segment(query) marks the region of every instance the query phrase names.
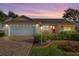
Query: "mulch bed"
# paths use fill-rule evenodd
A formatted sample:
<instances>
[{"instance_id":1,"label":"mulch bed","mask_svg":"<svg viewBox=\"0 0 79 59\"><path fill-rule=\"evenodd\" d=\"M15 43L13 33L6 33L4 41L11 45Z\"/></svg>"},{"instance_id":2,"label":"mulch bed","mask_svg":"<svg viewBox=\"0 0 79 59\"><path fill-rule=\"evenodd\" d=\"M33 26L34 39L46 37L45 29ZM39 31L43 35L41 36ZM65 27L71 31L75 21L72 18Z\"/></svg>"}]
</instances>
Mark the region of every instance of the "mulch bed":
<instances>
[{"instance_id":1,"label":"mulch bed","mask_svg":"<svg viewBox=\"0 0 79 59\"><path fill-rule=\"evenodd\" d=\"M76 44L71 44L67 45L65 44L58 47L61 49L62 49L67 52L79 52L79 46Z\"/></svg>"},{"instance_id":2,"label":"mulch bed","mask_svg":"<svg viewBox=\"0 0 79 59\"><path fill-rule=\"evenodd\" d=\"M63 42L65 43L60 45L59 44L58 48L62 49L67 52L79 52L79 42L73 41L68 42L70 41L63 41L62 39L62 43ZM42 44L37 44L37 43L33 45L33 47L38 48L44 48L50 46L52 43L61 42L61 41L57 40L59 41L51 41L41 45Z\"/></svg>"},{"instance_id":3,"label":"mulch bed","mask_svg":"<svg viewBox=\"0 0 79 59\"><path fill-rule=\"evenodd\" d=\"M34 42L33 47L38 48L45 48L51 45L52 44L56 43L57 42L65 42L67 40L51 40L49 41L41 44L39 43L35 43Z\"/></svg>"},{"instance_id":4,"label":"mulch bed","mask_svg":"<svg viewBox=\"0 0 79 59\"><path fill-rule=\"evenodd\" d=\"M46 42L41 43L43 44L38 43L34 43L33 46L33 47L38 48L43 48L47 47L53 43L55 41L50 41Z\"/></svg>"}]
</instances>

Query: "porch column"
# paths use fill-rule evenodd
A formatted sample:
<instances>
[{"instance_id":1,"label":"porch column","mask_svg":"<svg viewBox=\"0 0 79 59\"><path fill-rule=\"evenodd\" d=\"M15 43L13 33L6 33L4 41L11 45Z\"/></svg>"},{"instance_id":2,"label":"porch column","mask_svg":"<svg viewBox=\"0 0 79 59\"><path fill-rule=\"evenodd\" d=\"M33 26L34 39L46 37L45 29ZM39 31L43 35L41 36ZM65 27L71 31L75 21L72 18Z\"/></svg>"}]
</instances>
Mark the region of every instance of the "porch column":
<instances>
[{"instance_id":1,"label":"porch column","mask_svg":"<svg viewBox=\"0 0 79 59\"><path fill-rule=\"evenodd\" d=\"M61 24L58 24L57 28L58 26L57 31L59 34L62 30Z\"/></svg>"},{"instance_id":2,"label":"porch column","mask_svg":"<svg viewBox=\"0 0 79 59\"><path fill-rule=\"evenodd\" d=\"M7 36L10 36L10 26L7 24L6 24L4 29Z\"/></svg>"}]
</instances>

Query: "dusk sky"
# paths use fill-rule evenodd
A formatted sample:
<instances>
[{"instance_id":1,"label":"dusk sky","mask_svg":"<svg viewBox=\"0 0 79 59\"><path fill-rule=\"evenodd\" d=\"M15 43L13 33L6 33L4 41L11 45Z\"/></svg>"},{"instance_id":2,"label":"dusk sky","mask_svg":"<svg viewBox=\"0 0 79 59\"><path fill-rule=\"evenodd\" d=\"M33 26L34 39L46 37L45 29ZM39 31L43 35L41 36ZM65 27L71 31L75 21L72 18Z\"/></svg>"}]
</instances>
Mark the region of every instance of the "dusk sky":
<instances>
[{"instance_id":1,"label":"dusk sky","mask_svg":"<svg viewBox=\"0 0 79 59\"><path fill-rule=\"evenodd\" d=\"M27 4L19 3L15 4L11 3L6 3L8 4L4 3L5 4L0 3L0 10L4 11L6 13L9 11L13 11L15 13L19 15L24 15L34 18L41 18L39 17L44 18L62 18L62 16L64 12L64 10L69 9L67 8L72 8L79 9L79 4L75 3L69 3L71 4L66 3L62 3L64 4L60 3L25 3Z\"/></svg>"}]
</instances>

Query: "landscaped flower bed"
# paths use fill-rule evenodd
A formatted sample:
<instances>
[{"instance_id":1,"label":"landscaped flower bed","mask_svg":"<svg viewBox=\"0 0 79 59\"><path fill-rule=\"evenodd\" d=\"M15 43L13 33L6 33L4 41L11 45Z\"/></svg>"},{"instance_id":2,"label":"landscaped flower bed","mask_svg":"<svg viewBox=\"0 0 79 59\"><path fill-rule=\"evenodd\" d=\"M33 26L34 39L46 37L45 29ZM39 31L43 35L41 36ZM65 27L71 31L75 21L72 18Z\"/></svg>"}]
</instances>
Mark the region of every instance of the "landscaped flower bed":
<instances>
[{"instance_id":1,"label":"landscaped flower bed","mask_svg":"<svg viewBox=\"0 0 79 59\"><path fill-rule=\"evenodd\" d=\"M74 44L70 44L72 43L68 44L60 45L59 48L62 49L67 52L79 52L79 47L76 43L76 45Z\"/></svg>"},{"instance_id":2,"label":"landscaped flower bed","mask_svg":"<svg viewBox=\"0 0 79 59\"><path fill-rule=\"evenodd\" d=\"M79 56L79 42L77 41L73 41L65 40L61 40L59 41L58 39L57 41L53 41L52 44L49 45L45 47L46 46L40 46L42 45L39 46L33 45L32 52L31 50L30 55L35 56L47 56L45 55L50 56Z\"/></svg>"}]
</instances>

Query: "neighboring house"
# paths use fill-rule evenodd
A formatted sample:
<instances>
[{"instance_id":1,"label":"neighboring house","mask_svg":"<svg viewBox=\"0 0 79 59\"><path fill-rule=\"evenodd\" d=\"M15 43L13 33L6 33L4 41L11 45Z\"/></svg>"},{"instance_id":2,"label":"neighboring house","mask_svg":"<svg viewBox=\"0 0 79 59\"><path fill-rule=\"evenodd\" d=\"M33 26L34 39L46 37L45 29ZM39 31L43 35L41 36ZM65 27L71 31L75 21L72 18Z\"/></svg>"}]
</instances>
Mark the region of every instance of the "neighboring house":
<instances>
[{"instance_id":1,"label":"neighboring house","mask_svg":"<svg viewBox=\"0 0 79 59\"><path fill-rule=\"evenodd\" d=\"M75 29L76 25L77 24L75 24L71 22L71 23L63 19L48 19L34 18L36 19L32 18L34 19L29 18L19 17L15 18L11 19L13 18L11 18L7 20L4 22L4 26L3 27L7 36L33 36L34 34L45 33L58 33L62 31L77 31Z\"/></svg>"}]
</instances>

